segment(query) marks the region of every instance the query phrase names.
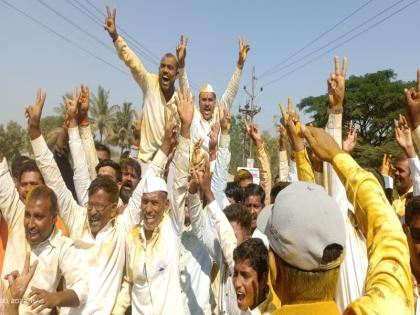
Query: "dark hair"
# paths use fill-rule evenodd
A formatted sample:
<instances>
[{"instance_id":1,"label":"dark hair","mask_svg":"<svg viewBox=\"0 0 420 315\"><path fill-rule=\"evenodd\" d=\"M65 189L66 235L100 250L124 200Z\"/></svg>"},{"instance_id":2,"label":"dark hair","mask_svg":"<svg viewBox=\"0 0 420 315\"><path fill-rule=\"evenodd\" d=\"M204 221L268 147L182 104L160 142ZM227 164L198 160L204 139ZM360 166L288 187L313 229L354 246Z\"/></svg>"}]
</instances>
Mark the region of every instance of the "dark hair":
<instances>
[{"instance_id":1,"label":"dark hair","mask_svg":"<svg viewBox=\"0 0 420 315\"><path fill-rule=\"evenodd\" d=\"M235 262L248 260L251 267L257 272L258 280L260 280L264 274L268 275L268 251L262 240L257 238L252 238L247 240L234 249L233 254L233 258Z\"/></svg>"},{"instance_id":2,"label":"dark hair","mask_svg":"<svg viewBox=\"0 0 420 315\"><path fill-rule=\"evenodd\" d=\"M176 69L180 68L179 67L179 63L177 57L171 53L165 53L162 58L162 59L166 57L170 57L174 59L175 61Z\"/></svg>"},{"instance_id":3,"label":"dark hair","mask_svg":"<svg viewBox=\"0 0 420 315\"><path fill-rule=\"evenodd\" d=\"M119 164L110 159L105 159L107 160L101 160L95 168L97 174L100 168L108 166L114 169L116 173L116 178L118 182L121 181L121 168Z\"/></svg>"},{"instance_id":4,"label":"dark hair","mask_svg":"<svg viewBox=\"0 0 420 315\"><path fill-rule=\"evenodd\" d=\"M139 180L141 177L141 167L139 163L135 159L131 158L125 158L120 160L120 163L121 171L123 171L125 167L126 168L130 167L133 168Z\"/></svg>"},{"instance_id":5,"label":"dark hair","mask_svg":"<svg viewBox=\"0 0 420 315\"><path fill-rule=\"evenodd\" d=\"M42 181L44 184L44 180L40 171L35 161L31 159L23 163L22 162L20 169L19 167L19 172L18 181L20 181L23 173L28 172L36 172L40 174Z\"/></svg>"},{"instance_id":6,"label":"dark hair","mask_svg":"<svg viewBox=\"0 0 420 315\"><path fill-rule=\"evenodd\" d=\"M129 158L130 156L130 151L128 150L126 150L121 154L120 159Z\"/></svg>"},{"instance_id":7,"label":"dark hair","mask_svg":"<svg viewBox=\"0 0 420 315\"><path fill-rule=\"evenodd\" d=\"M97 143L96 141L95 146L96 151L106 151L109 156L111 156L111 152L108 146L105 145L101 143Z\"/></svg>"},{"instance_id":8,"label":"dark hair","mask_svg":"<svg viewBox=\"0 0 420 315\"><path fill-rule=\"evenodd\" d=\"M247 210L245 206L241 204L232 204L228 206L223 210L223 211L225 215L230 222L236 222L241 225L241 227L251 235L252 233L251 225L252 221L252 216L251 212Z\"/></svg>"},{"instance_id":9,"label":"dark hair","mask_svg":"<svg viewBox=\"0 0 420 315\"><path fill-rule=\"evenodd\" d=\"M263 188L260 185L252 183L245 187L245 200L250 196L260 196L260 199L261 203L264 203L265 199L265 192Z\"/></svg>"},{"instance_id":10,"label":"dark hair","mask_svg":"<svg viewBox=\"0 0 420 315\"><path fill-rule=\"evenodd\" d=\"M245 169L241 169L237 171L234 177L234 182L238 182L238 183L243 180L248 179L253 179L253 177L251 173L247 170Z\"/></svg>"},{"instance_id":11,"label":"dark hair","mask_svg":"<svg viewBox=\"0 0 420 315\"><path fill-rule=\"evenodd\" d=\"M28 204L32 201L34 200L38 200L44 198L49 199L51 204L50 212L54 215L57 214L58 210L58 204L57 197L55 193L52 189L45 185L41 184L41 185L34 186L29 192L27 195L26 200L26 204Z\"/></svg>"},{"instance_id":12,"label":"dark hair","mask_svg":"<svg viewBox=\"0 0 420 315\"><path fill-rule=\"evenodd\" d=\"M97 178L92 181L88 189L88 195L89 197L100 190L103 190L109 194L109 199L111 203L117 203L118 201L119 196L119 192L117 184L108 176L98 176Z\"/></svg>"},{"instance_id":13,"label":"dark hair","mask_svg":"<svg viewBox=\"0 0 420 315\"><path fill-rule=\"evenodd\" d=\"M406 205L405 212L405 223L408 225L410 225L412 218L417 215L420 214L420 196L415 196L411 198Z\"/></svg>"},{"instance_id":14,"label":"dark hair","mask_svg":"<svg viewBox=\"0 0 420 315\"><path fill-rule=\"evenodd\" d=\"M31 160L29 157L25 156L17 156L12 160L11 167L11 172L13 177L15 178L19 178L20 169L24 163Z\"/></svg>"},{"instance_id":15,"label":"dark hair","mask_svg":"<svg viewBox=\"0 0 420 315\"><path fill-rule=\"evenodd\" d=\"M225 194L228 198L232 198L234 199L236 203L243 203L244 197L244 192L242 188L240 186L238 182L228 182L226 186L225 193Z\"/></svg>"},{"instance_id":16,"label":"dark hair","mask_svg":"<svg viewBox=\"0 0 420 315\"><path fill-rule=\"evenodd\" d=\"M274 201L278 193L288 186L290 183L291 182L280 181L272 187L270 194L271 202L274 203Z\"/></svg>"}]
</instances>

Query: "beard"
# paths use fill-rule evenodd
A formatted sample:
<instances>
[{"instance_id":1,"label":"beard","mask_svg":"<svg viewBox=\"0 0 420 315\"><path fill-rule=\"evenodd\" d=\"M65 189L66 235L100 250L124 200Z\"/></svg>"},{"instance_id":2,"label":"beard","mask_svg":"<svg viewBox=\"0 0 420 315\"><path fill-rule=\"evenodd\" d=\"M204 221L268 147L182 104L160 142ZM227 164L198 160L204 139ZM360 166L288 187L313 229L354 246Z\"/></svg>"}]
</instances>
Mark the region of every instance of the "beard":
<instances>
[{"instance_id":1,"label":"beard","mask_svg":"<svg viewBox=\"0 0 420 315\"><path fill-rule=\"evenodd\" d=\"M132 195L134 188L132 183L128 181L123 183L120 189L120 194L119 194L121 199L124 204L127 204L129 200Z\"/></svg>"}]
</instances>

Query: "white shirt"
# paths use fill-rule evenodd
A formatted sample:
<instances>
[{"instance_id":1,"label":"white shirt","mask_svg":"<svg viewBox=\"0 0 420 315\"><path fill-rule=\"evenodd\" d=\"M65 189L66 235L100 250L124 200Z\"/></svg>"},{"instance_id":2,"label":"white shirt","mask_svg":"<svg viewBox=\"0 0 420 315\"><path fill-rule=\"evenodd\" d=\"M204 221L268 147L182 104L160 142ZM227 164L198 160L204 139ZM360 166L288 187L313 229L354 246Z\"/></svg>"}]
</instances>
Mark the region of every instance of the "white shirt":
<instances>
[{"instance_id":1,"label":"white shirt","mask_svg":"<svg viewBox=\"0 0 420 315\"><path fill-rule=\"evenodd\" d=\"M124 314L130 299L126 297L131 295L132 314L151 314L155 315L162 314L190 314L186 306L185 295L181 293L180 276L180 269L181 236L183 229L185 215L184 210L185 199L188 183L188 176L190 139L186 139L180 136L178 140L178 144L174 159L174 180L172 193L169 197L172 209L165 213L161 222L154 232L150 240L146 241L143 225L143 222L129 233L126 242L126 272L123 289L118 296L117 302L112 314Z\"/></svg>"},{"instance_id":2,"label":"white shirt","mask_svg":"<svg viewBox=\"0 0 420 315\"><path fill-rule=\"evenodd\" d=\"M125 241L126 235L140 220L139 213L142 190L142 182L140 182L129 201L127 207L123 213L112 220L101 230L97 233L96 238L91 234L88 221L87 209L79 205L73 198L71 193L67 188L51 153L48 148L45 139L41 136L31 142L37 164L44 178L46 184L56 192L59 205L60 214L76 247L80 250L88 266L87 271L89 287L89 293L86 305L81 311L82 314L110 314L120 288L125 260ZM149 173L162 174L167 157L159 150L149 168ZM70 314L78 313L72 310Z\"/></svg>"},{"instance_id":3,"label":"white shirt","mask_svg":"<svg viewBox=\"0 0 420 315\"><path fill-rule=\"evenodd\" d=\"M130 70L135 80L140 87L143 93L142 117L141 128L141 138L139 152L139 159L143 162L150 162L153 156L158 150L162 143L164 135L165 115L165 107L173 112L177 117L177 112L175 100L176 91L168 102L166 101L159 84L159 76L148 72L140 60L132 50L128 46L120 35L114 44L117 50L118 55ZM184 71L181 67L179 70L179 79L183 80Z\"/></svg>"},{"instance_id":4,"label":"white shirt","mask_svg":"<svg viewBox=\"0 0 420 315\"><path fill-rule=\"evenodd\" d=\"M189 207L190 219L192 226L194 232L197 236L206 246L210 254L219 266L220 276L218 302L219 314L230 314L228 315L240 314L240 310L237 305L236 293L232 279L234 267L233 255L233 251L236 247L237 241L232 227L228 220L218 205L216 200L207 205L203 212L200 199L198 194L189 194Z\"/></svg>"}]
</instances>

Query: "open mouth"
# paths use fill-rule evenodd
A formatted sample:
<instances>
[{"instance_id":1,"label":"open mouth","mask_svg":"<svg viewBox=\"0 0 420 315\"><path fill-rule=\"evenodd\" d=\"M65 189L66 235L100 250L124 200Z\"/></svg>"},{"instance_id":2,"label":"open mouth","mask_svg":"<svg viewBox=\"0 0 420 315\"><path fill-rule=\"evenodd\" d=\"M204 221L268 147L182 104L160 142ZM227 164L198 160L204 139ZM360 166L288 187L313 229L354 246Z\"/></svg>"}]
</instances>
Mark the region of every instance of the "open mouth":
<instances>
[{"instance_id":1,"label":"open mouth","mask_svg":"<svg viewBox=\"0 0 420 315\"><path fill-rule=\"evenodd\" d=\"M154 215L146 214L148 215L145 215L144 219L146 224L150 225L154 224L156 220L156 216Z\"/></svg>"},{"instance_id":2,"label":"open mouth","mask_svg":"<svg viewBox=\"0 0 420 315\"><path fill-rule=\"evenodd\" d=\"M28 236L29 240L33 241L38 239L39 235L40 234L36 231L28 231Z\"/></svg>"},{"instance_id":3,"label":"open mouth","mask_svg":"<svg viewBox=\"0 0 420 315\"><path fill-rule=\"evenodd\" d=\"M170 79L167 75L163 75L162 77L162 81L166 84L168 84L170 80Z\"/></svg>"},{"instance_id":4,"label":"open mouth","mask_svg":"<svg viewBox=\"0 0 420 315\"><path fill-rule=\"evenodd\" d=\"M95 226L100 224L100 218L96 217L91 217L89 220L90 225Z\"/></svg>"},{"instance_id":5,"label":"open mouth","mask_svg":"<svg viewBox=\"0 0 420 315\"><path fill-rule=\"evenodd\" d=\"M244 302L245 298L245 294L241 292L236 292L237 299L237 303L239 304Z\"/></svg>"}]
</instances>

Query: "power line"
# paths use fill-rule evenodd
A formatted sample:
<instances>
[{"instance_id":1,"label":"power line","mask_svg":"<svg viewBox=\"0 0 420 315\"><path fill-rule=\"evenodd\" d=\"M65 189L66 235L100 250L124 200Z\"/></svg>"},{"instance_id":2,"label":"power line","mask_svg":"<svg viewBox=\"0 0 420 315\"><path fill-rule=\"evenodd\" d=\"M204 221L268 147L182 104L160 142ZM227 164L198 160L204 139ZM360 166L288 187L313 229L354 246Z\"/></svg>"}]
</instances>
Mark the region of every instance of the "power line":
<instances>
[{"instance_id":1,"label":"power line","mask_svg":"<svg viewBox=\"0 0 420 315\"><path fill-rule=\"evenodd\" d=\"M267 70L260 75L259 78L272 74L274 70L292 58L323 37L330 32L353 16L358 12L361 10L374 0L369 0L362 5L356 9L351 13L338 22L311 41L295 52L290 55L279 63L271 68Z\"/></svg>"},{"instance_id":2,"label":"power line","mask_svg":"<svg viewBox=\"0 0 420 315\"><path fill-rule=\"evenodd\" d=\"M71 1L70 0L66 0L66 2L75 8L80 12L86 16L91 20L100 26L104 25L103 24L103 22L99 20L96 16L91 14L90 11L86 10L84 10L80 7L80 3L77 5Z\"/></svg>"},{"instance_id":3,"label":"power line","mask_svg":"<svg viewBox=\"0 0 420 315\"><path fill-rule=\"evenodd\" d=\"M108 44L102 41L92 34L86 31L71 20L64 15L59 12L55 9L50 6L43 1L42 0L38 0L40 3L55 14L63 19L73 26L86 35L100 44L104 47L109 51L113 53L114 53L114 49L110 48Z\"/></svg>"},{"instance_id":4,"label":"power line","mask_svg":"<svg viewBox=\"0 0 420 315\"><path fill-rule=\"evenodd\" d=\"M5 0L0 0L2 2L14 10L42 27L50 32L54 34L63 40L81 50L92 57L104 63L114 69L125 75L130 77L130 75L126 72L115 66L109 62L102 58L98 56L81 46L70 39L59 33L53 29L36 19L28 14L22 10L11 4Z\"/></svg>"},{"instance_id":5,"label":"power line","mask_svg":"<svg viewBox=\"0 0 420 315\"><path fill-rule=\"evenodd\" d=\"M318 56L301 65L290 71L286 73L280 77L269 82L264 85L265 87L274 83L290 75L304 67L310 64L326 55L336 49L340 47L361 35L380 24L381 24L392 17L404 10L415 3L419 1L420 0L414 0L391 14L387 16L360 32L354 35L346 40L342 42L330 49Z\"/></svg>"},{"instance_id":6,"label":"power line","mask_svg":"<svg viewBox=\"0 0 420 315\"><path fill-rule=\"evenodd\" d=\"M318 48L308 53L294 61L288 64L287 64L271 73L272 74L276 73L288 68L313 55L318 52L334 43L340 39L346 36L377 18L379 16L385 13L393 8L405 0L400 0L395 3L376 14L350 30L344 33Z\"/></svg>"}]
</instances>

